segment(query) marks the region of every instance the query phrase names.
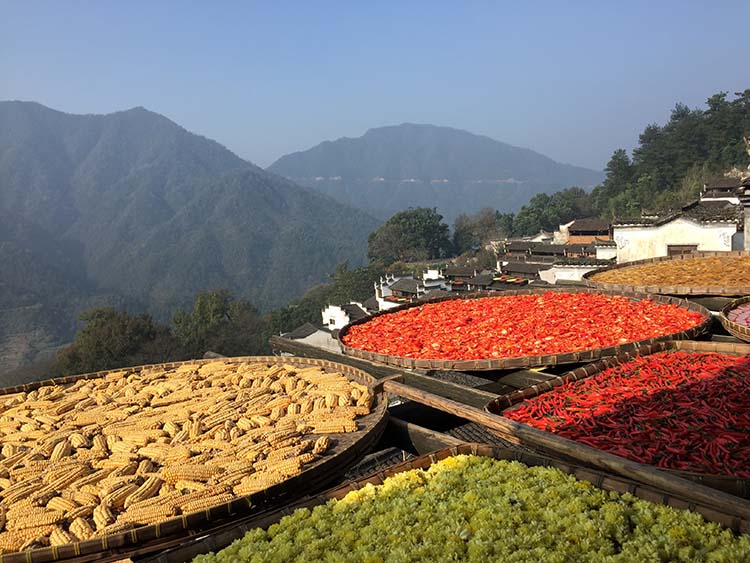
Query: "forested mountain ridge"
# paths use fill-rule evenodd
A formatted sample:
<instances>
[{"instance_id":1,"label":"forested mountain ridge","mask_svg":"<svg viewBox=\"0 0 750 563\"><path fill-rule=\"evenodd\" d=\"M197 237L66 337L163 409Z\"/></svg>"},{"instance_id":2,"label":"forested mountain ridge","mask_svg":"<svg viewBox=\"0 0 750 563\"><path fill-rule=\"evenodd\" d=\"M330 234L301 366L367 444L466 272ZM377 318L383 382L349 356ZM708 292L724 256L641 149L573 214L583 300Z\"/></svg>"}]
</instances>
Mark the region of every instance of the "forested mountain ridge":
<instances>
[{"instance_id":1,"label":"forested mountain ridge","mask_svg":"<svg viewBox=\"0 0 750 563\"><path fill-rule=\"evenodd\" d=\"M324 142L308 150L284 156L270 166L269 170L332 196L340 201L363 208L384 219L408 207L435 207L450 221L460 213L491 207L504 211L515 211L537 193L554 191L573 185L592 187L604 178L601 172L559 163L529 149L520 148L483 136L452 128L404 123L400 125L370 129L363 136Z\"/></svg>"},{"instance_id":2,"label":"forested mountain ridge","mask_svg":"<svg viewBox=\"0 0 750 563\"><path fill-rule=\"evenodd\" d=\"M735 174L742 175L749 162L743 137L750 138L750 88L731 96L726 92L720 92L707 99L705 108L692 109L681 103L676 104L667 122L663 125L653 123L646 126L632 155L623 149L616 149L606 167L606 179L589 193L576 189L567 189L551 195L537 194L516 215L506 214L502 217L502 230L505 235L528 235L536 233L541 229L554 230L561 224L576 218L598 216L610 221L620 218L639 217L642 211L652 212L665 212L678 209L698 196L705 182L734 170Z\"/></svg>"},{"instance_id":3,"label":"forested mountain ridge","mask_svg":"<svg viewBox=\"0 0 750 563\"><path fill-rule=\"evenodd\" d=\"M363 263L369 234L378 224L377 220L244 161L219 144L189 132L162 116L141 108L105 115L68 115L31 102L0 102L0 210L4 224L0 229L0 306L9 328L0 326L0 365L5 357L4 344L24 333L30 322L19 320L18 303L43 312L44 326L57 326L47 340L61 343L72 336L75 313L55 307L56 300L73 304L98 296L129 302L167 319L175 307L191 302L198 290L224 287L266 311L280 305L324 279L340 262ZM26 272L30 287L23 287L12 270Z\"/></svg>"}]
</instances>

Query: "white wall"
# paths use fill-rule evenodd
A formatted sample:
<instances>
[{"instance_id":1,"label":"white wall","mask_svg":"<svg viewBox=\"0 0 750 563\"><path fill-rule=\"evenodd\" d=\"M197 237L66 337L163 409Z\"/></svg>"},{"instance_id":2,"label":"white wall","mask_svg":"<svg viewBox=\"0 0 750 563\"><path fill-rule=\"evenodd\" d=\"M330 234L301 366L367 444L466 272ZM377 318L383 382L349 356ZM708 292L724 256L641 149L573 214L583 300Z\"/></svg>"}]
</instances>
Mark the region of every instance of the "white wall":
<instances>
[{"instance_id":1,"label":"white wall","mask_svg":"<svg viewBox=\"0 0 750 563\"><path fill-rule=\"evenodd\" d=\"M323 325L327 326L331 330L340 329L350 322L349 316L340 306L328 305L322 312L322 319Z\"/></svg>"},{"instance_id":2,"label":"white wall","mask_svg":"<svg viewBox=\"0 0 750 563\"><path fill-rule=\"evenodd\" d=\"M667 256L667 245L697 245L699 251L730 251L732 247L732 236L738 231L735 223L722 223L700 224L688 219L681 217L657 227L645 227L613 226L614 238L617 245L617 262L619 263L656 257Z\"/></svg>"},{"instance_id":3,"label":"white wall","mask_svg":"<svg viewBox=\"0 0 750 563\"><path fill-rule=\"evenodd\" d=\"M601 260L610 260L616 258L617 254L617 246L609 246L607 247L596 247L596 259Z\"/></svg>"},{"instance_id":4,"label":"white wall","mask_svg":"<svg viewBox=\"0 0 750 563\"><path fill-rule=\"evenodd\" d=\"M583 279L583 275L590 271L597 269L596 266L561 265L556 265L551 268L540 272L539 273L540 278L548 283L554 284L560 281L579 281Z\"/></svg>"}]
</instances>

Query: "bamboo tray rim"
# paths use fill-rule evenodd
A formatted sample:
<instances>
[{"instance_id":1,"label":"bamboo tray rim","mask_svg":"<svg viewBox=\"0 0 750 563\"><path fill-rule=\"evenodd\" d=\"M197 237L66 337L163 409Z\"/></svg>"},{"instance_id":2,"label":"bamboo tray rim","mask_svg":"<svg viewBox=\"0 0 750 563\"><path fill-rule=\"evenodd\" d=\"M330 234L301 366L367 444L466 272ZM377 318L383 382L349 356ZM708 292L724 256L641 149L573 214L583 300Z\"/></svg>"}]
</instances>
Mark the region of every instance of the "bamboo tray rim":
<instances>
[{"instance_id":1,"label":"bamboo tray rim","mask_svg":"<svg viewBox=\"0 0 750 563\"><path fill-rule=\"evenodd\" d=\"M468 442L456 446L439 450L398 464L359 479L349 481L317 495L301 499L283 507L267 510L236 523L235 529L226 533L218 545L212 536L197 538L188 545L165 550L161 555L147 559L149 563L173 563L186 560L206 551L218 551L251 529L258 528L267 528L298 508L311 508L325 503L332 499L341 499L349 493L370 484L378 486L388 477L414 469L425 469L437 462L456 455L472 455L501 460L518 461L527 465L553 467L604 490L630 494L647 501L682 510L689 510L699 513L705 519L742 534L750 534L750 521L662 491L636 481L533 452L527 452L512 448Z\"/></svg>"},{"instance_id":2,"label":"bamboo tray rim","mask_svg":"<svg viewBox=\"0 0 750 563\"><path fill-rule=\"evenodd\" d=\"M684 340L655 343L641 350L637 354L627 353L612 357L602 359L596 362L575 369L540 383L498 397L487 403L484 410L490 414L501 416L506 412L518 409L524 401L543 395L567 383L586 379L600 373L606 369L629 362L639 356L644 356L666 351L711 352L742 356L750 354L750 344L741 344ZM747 483L750 489L750 478L743 478L730 475L695 472L656 467L660 470L696 481L701 482L706 479ZM525 426L531 426L523 422L514 421Z\"/></svg>"},{"instance_id":3,"label":"bamboo tray rim","mask_svg":"<svg viewBox=\"0 0 750 563\"><path fill-rule=\"evenodd\" d=\"M647 293L614 291L585 287L552 287L550 288L531 288L499 292L487 291L472 292L458 295L442 296L403 305L373 314L345 325L339 332L337 338L344 355L363 359L376 363L410 369L422 369L438 371L491 371L588 362L595 361L602 357L613 356L642 348L661 341L693 339L707 331L712 321L711 311L701 305L681 298ZM454 360L410 358L383 354L363 350L349 346L343 342L343 338L353 326L367 323L375 317L386 315L428 304L461 299L478 299L490 297L509 297L521 295L537 295L550 292L555 293L584 293L626 297L633 301L648 299L661 304L672 304L701 314L705 319L696 326L679 332L609 347L554 354L505 358L465 359Z\"/></svg>"},{"instance_id":4,"label":"bamboo tray rim","mask_svg":"<svg viewBox=\"0 0 750 563\"><path fill-rule=\"evenodd\" d=\"M202 365L213 363L241 364L246 363L290 364L301 367L317 366L330 371L336 371L369 387L373 391L374 399L372 412L356 420L364 427L354 433L326 434L335 437L334 453L326 455L308 466L301 473L261 491L236 497L225 503L203 510L176 516L154 524L141 526L122 532L64 545L30 549L23 551L0 554L0 563L41 563L49 561L96 560L99 553L117 548L120 558L126 557L129 551L136 550L141 544L157 539L167 540L190 535L192 530L208 522L219 521L261 507L267 507L284 500L298 498L309 485L318 481L328 482L338 476L362 454L378 441L385 429L388 416L386 395L375 377L358 368L323 359L288 356L240 356L143 365L50 379L19 386L0 389L0 396L32 390L47 385L63 385L84 379L97 379L113 373L125 372L124 377L141 370L158 368L171 369L187 364Z\"/></svg>"},{"instance_id":5,"label":"bamboo tray rim","mask_svg":"<svg viewBox=\"0 0 750 563\"><path fill-rule=\"evenodd\" d=\"M653 263L672 261L689 260L714 257L750 257L750 251L702 251L689 254L673 256L664 256L626 262L590 271L583 275L583 281L590 287L618 291L643 292L670 295L721 296L737 296L750 294L750 286L698 286L680 285L676 286L660 285L647 285L623 284L595 281L593 277L604 272Z\"/></svg>"},{"instance_id":6,"label":"bamboo tray rim","mask_svg":"<svg viewBox=\"0 0 750 563\"><path fill-rule=\"evenodd\" d=\"M750 302L750 296L745 296L732 301L723 307L719 314L719 319L724 328L731 334L737 338L746 342L750 342L750 327L731 321L728 317L729 312L743 304Z\"/></svg>"}]
</instances>

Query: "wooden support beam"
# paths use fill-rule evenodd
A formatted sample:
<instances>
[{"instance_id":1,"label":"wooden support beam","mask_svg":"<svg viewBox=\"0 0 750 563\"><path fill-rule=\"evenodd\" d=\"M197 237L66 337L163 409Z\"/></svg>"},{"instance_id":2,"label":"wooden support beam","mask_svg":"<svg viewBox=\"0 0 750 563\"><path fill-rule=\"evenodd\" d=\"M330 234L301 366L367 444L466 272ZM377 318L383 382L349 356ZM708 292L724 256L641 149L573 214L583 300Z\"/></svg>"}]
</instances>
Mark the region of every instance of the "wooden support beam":
<instances>
[{"instance_id":1,"label":"wooden support beam","mask_svg":"<svg viewBox=\"0 0 750 563\"><path fill-rule=\"evenodd\" d=\"M504 385L518 389L524 388L556 378L558 376L539 371L529 370L519 370L498 378L497 382Z\"/></svg>"},{"instance_id":2,"label":"wooden support beam","mask_svg":"<svg viewBox=\"0 0 750 563\"><path fill-rule=\"evenodd\" d=\"M420 426L400 419L395 417L390 417L388 423L386 430L386 436L392 443L397 445L403 449L409 449L421 455L449 447L454 447L465 442L461 439Z\"/></svg>"},{"instance_id":3,"label":"wooden support beam","mask_svg":"<svg viewBox=\"0 0 750 563\"><path fill-rule=\"evenodd\" d=\"M395 381L388 381L384 387L386 391L483 425L506 439L550 453L576 460L597 468L617 474L699 503L718 508L746 519L750 518L750 501L677 477L648 465L632 461L499 416L490 414L482 410L411 387Z\"/></svg>"}]
</instances>

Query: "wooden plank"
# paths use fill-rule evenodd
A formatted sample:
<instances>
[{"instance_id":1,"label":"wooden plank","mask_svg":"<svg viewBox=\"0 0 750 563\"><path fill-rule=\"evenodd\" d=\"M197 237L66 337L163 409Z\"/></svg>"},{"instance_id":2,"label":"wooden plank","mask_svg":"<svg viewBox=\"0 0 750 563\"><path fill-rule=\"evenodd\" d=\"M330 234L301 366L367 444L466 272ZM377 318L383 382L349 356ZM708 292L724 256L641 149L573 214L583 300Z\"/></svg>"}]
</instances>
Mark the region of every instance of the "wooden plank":
<instances>
[{"instance_id":1,"label":"wooden plank","mask_svg":"<svg viewBox=\"0 0 750 563\"><path fill-rule=\"evenodd\" d=\"M296 341L277 336L273 336L269 340L273 350L290 353L296 356L325 359L331 361L345 364L365 371L379 379L391 375L403 373L399 370L360 359L347 356L321 348L313 346Z\"/></svg>"},{"instance_id":2,"label":"wooden plank","mask_svg":"<svg viewBox=\"0 0 750 563\"><path fill-rule=\"evenodd\" d=\"M518 370L502 377L497 380L500 384L506 385L515 389L520 389L528 387L553 379L558 376L544 372L529 370Z\"/></svg>"},{"instance_id":3,"label":"wooden plank","mask_svg":"<svg viewBox=\"0 0 750 563\"><path fill-rule=\"evenodd\" d=\"M674 476L651 466L629 460L502 417L496 416L479 409L414 388L393 380L385 383L384 387L387 392L415 401L483 425L498 433L505 439L577 460L587 464L649 485L692 501L715 507L746 519L750 517L750 501Z\"/></svg>"},{"instance_id":4,"label":"wooden plank","mask_svg":"<svg viewBox=\"0 0 750 563\"><path fill-rule=\"evenodd\" d=\"M427 376L409 372L402 372L402 383L424 391L425 391L469 405L479 408L484 408L485 405L497 397L497 394L461 385Z\"/></svg>"},{"instance_id":5,"label":"wooden plank","mask_svg":"<svg viewBox=\"0 0 750 563\"><path fill-rule=\"evenodd\" d=\"M390 417L385 437L392 443L403 449L411 450L421 455L449 447L453 447L464 443L464 441L449 435L432 430L406 421L395 417Z\"/></svg>"}]
</instances>

